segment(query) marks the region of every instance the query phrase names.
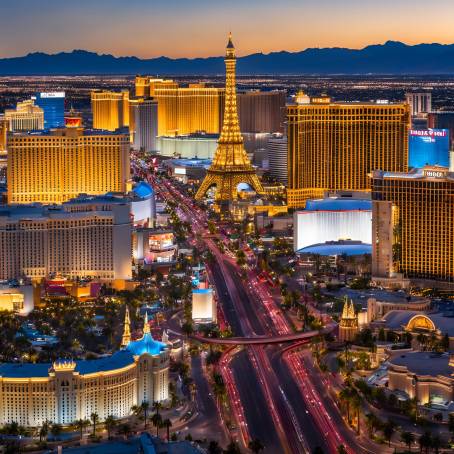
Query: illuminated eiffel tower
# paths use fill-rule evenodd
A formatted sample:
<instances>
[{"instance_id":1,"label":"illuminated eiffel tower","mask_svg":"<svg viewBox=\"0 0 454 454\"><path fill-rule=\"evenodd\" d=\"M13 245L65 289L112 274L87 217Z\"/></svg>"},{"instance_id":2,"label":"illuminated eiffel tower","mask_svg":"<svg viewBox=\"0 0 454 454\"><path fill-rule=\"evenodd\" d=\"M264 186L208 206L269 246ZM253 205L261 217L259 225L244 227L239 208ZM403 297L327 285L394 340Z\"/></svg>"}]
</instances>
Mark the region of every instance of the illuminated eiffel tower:
<instances>
[{"instance_id":1,"label":"illuminated eiffel tower","mask_svg":"<svg viewBox=\"0 0 454 454\"><path fill-rule=\"evenodd\" d=\"M226 51L225 63L226 69L225 106L222 130L214 157L206 176L195 195L195 199L202 199L211 186L216 186L215 201L222 202L237 200L238 195L237 187L239 183L246 183L254 189L257 193L262 194L264 190L247 156L243 143L243 138L240 131L236 100L236 63L235 50L230 33Z\"/></svg>"}]
</instances>

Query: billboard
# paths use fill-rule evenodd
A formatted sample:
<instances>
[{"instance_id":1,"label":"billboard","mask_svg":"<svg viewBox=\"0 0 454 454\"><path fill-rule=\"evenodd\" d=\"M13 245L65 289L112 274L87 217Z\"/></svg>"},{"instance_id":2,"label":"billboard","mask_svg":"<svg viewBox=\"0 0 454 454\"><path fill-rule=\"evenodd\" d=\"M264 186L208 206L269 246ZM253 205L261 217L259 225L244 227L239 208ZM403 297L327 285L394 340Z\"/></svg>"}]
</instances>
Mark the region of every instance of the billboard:
<instances>
[{"instance_id":1,"label":"billboard","mask_svg":"<svg viewBox=\"0 0 454 454\"><path fill-rule=\"evenodd\" d=\"M423 129L419 130L409 130L409 167L417 168L421 168L427 165L437 165L447 167L449 167L449 148L450 146L449 129Z\"/></svg>"}]
</instances>

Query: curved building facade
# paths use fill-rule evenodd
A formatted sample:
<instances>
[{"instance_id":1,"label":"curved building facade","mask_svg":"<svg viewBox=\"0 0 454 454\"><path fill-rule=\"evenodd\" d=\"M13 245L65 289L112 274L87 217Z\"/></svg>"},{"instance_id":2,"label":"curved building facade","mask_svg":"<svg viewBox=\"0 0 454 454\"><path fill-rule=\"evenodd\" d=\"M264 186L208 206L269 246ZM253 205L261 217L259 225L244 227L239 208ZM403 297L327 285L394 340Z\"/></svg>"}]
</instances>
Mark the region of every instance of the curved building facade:
<instances>
[{"instance_id":1,"label":"curved building facade","mask_svg":"<svg viewBox=\"0 0 454 454\"><path fill-rule=\"evenodd\" d=\"M152 338L146 322L142 339L130 342L125 348L108 357L93 360L71 361L58 361L53 363L27 364L5 363L0 365L0 424L15 422L22 426L33 427L42 425L46 420L64 425L70 424L79 419L90 419L91 413L97 413L101 421L111 415L117 418L129 417L132 405L139 405L143 402L160 402L168 399L168 377L170 353L166 344L156 341Z\"/></svg>"},{"instance_id":2,"label":"curved building facade","mask_svg":"<svg viewBox=\"0 0 454 454\"><path fill-rule=\"evenodd\" d=\"M327 197L323 199L307 201L306 210L294 212L294 247L295 251L315 245L319 245L328 242L336 242L340 240L352 240L370 246L372 234L372 205L370 200L366 199L358 199L350 198L344 199L340 197Z\"/></svg>"}]
</instances>

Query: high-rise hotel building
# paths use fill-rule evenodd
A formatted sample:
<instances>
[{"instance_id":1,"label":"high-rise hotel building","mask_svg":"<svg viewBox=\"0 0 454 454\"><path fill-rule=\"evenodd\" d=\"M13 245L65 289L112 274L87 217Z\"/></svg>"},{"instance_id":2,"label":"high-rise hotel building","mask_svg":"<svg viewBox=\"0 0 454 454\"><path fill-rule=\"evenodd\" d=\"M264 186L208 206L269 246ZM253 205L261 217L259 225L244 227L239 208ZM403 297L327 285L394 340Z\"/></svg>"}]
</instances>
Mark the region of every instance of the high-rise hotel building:
<instances>
[{"instance_id":1,"label":"high-rise hotel building","mask_svg":"<svg viewBox=\"0 0 454 454\"><path fill-rule=\"evenodd\" d=\"M93 128L110 131L114 131L120 128L129 126L129 90L124 90L120 92L106 91L91 91L91 99L93 118Z\"/></svg>"},{"instance_id":2,"label":"high-rise hotel building","mask_svg":"<svg viewBox=\"0 0 454 454\"><path fill-rule=\"evenodd\" d=\"M91 360L60 360L53 363L0 363L0 425L15 422L22 426L39 427L46 421L67 425L81 419L89 419L94 412L104 421L109 415L118 418L125 418L131 414L131 407L146 402L150 403L168 400L170 348L168 344L154 340L151 335L149 325L146 317L142 338L134 341L127 340L125 329L123 348L111 355Z\"/></svg>"},{"instance_id":3,"label":"high-rise hotel building","mask_svg":"<svg viewBox=\"0 0 454 454\"><path fill-rule=\"evenodd\" d=\"M396 273L402 274L404 278L422 280L438 280L454 282L454 173L449 173L448 168L435 166L431 167L427 166L421 169L414 169L409 173L374 171L371 176L373 205L373 246L372 273L374 277L390 278Z\"/></svg>"},{"instance_id":4,"label":"high-rise hotel building","mask_svg":"<svg viewBox=\"0 0 454 454\"><path fill-rule=\"evenodd\" d=\"M306 97L303 103L287 106L288 124L288 207L304 207L306 199L321 198L326 190L370 191L369 173L376 169L406 172L408 167L408 132L410 125L409 105L405 104L351 103L334 103L327 97L314 98L310 99Z\"/></svg>"},{"instance_id":5,"label":"high-rise hotel building","mask_svg":"<svg viewBox=\"0 0 454 454\"><path fill-rule=\"evenodd\" d=\"M89 277L109 281L131 279L132 239L131 205L126 201L122 203L113 203L108 200L103 205L98 201L89 204L77 199L72 203L60 206L24 205L8 205L0 208L0 280L20 279L26 277L37 281L52 274L73 277Z\"/></svg>"},{"instance_id":6,"label":"high-rise hotel building","mask_svg":"<svg viewBox=\"0 0 454 454\"><path fill-rule=\"evenodd\" d=\"M166 87L156 87L153 92L153 96L158 102L158 136L168 136L185 135L197 132L215 133L219 133L221 126L221 114L223 107L223 90L217 88L204 86L206 85L202 83L198 84L191 84L187 87L170 88Z\"/></svg>"},{"instance_id":7,"label":"high-rise hotel building","mask_svg":"<svg viewBox=\"0 0 454 454\"><path fill-rule=\"evenodd\" d=\"M5 109L4 117L9 123L9 129L12 131L25 131L40 130L44 129L44 112L42 108L34 104L34 99L18 102L15 109Z\"/></svg>"},{"instance_id":8,"label":"high-rise hotel building","mask_svg":"<svg viewBox=\"0 0 454 454\"><path fill-rule=\"evenodd\" d=\"M107 192L126 192L129 178L129 135L87 130L79 127L54 130L38 134L14 133L9 135L8 142L7 175L8 183L8 203L27 203L40 202L45 204L62 203L83 193L92 195L103 194Z\"/></svg>"}]
</instances>

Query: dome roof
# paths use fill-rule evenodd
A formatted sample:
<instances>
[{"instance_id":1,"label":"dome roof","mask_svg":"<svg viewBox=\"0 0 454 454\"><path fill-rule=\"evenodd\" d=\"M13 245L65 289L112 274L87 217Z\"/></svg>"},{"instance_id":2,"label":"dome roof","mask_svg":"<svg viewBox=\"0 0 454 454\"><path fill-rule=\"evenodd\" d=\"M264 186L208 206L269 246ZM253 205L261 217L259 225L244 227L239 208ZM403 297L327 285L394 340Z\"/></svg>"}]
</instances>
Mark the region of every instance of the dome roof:
<instances>
[{"instance_id":1,"label":"dome roof","mask_svg":"<svg viewBox=\"0 0 454 454\"><path fill-rule=\"evenodd\" d=\"M146 353L150 355L158 355L167 348L167 345L161 342L154 340L150 333L145 333L141 339L135 341L131 341L125 348L135 356L139 356Z\"/></svg>"},{"instance_id":2,"label":"dome roof","mask_svg":"<svg viewBox=\"0 0 454 454\"><path fill-rule=\"evenodd\" d=\"M135 195L140 198L147 198L153 195L154 191L152 187L147 182L143 181L140 181L132 190Z\"/></svg>"}]
</instances>

